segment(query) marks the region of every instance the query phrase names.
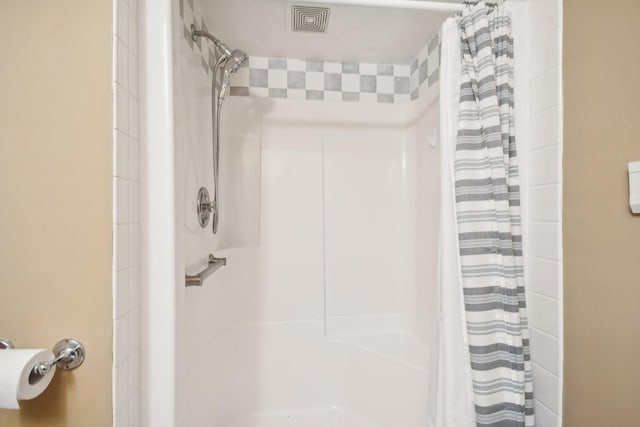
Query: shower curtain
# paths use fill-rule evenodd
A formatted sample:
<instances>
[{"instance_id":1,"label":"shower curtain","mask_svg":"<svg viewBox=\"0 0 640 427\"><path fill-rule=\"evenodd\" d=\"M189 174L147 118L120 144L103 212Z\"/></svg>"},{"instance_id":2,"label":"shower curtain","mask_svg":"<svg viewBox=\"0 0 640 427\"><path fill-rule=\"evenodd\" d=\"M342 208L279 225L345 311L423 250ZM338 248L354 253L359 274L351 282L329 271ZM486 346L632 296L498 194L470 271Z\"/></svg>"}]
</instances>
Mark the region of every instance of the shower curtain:
<instances>
[{"instance_id":1,"label":"shower curtain","mask_svg":"<svg viewBox=\"0 0 640 427\"><path fill-rule=\"evenodd\" d=\"M480 426L534 426L533 399L528 325L524 290L518 168L514 128L513 75L513 45L510 15L501 7L489 7L481 2L466 7L456 20L457 30L447 21L443 31L443 75L449 75L448 80L459 77L458 103L451 102L453 82L441 82L442 121L447 120L448 133L443 126L441 157L444 164L442 184L443 214L456 219L442 233L456 234L457 256L441 244L441 319L444 335L459 322L467 326L459 340L447 336L440 339L440 385L438 427L475 425ZM456 320L450 295L454 282L462 299L459 316ZM463 391L466 401L458 400L445 390L454 386ZM466 376L452 371L462 356L465 360ZM465 419L454 421L453 408L464 412ZM456 47L456 38L450 33L457 33L457 44L462 53L462 61ZM454 266L458 268L459 277L451 277ZM469 400L473 401L473 414L469 409ZM450 212L445 205L454 197L455 203L449 202ZM450 39L445 45L445 35Z\"/></svg>"},{"instance_id":2,"label":"shower curtain","mask_svg":"<svg viewBox=\"0 0 640 427\"><path fill-rule=\"evenodd\" d=\"M461 64L460 35L456 18L449 18L444 23L441 31L440 118L440 157L441 187L439 255L439 309L438 382L436 420L431 424L437 427L475 427L475 419L471 372L464 314L457 234L457 225L455 220L454 165L455 146L458 122Z\"/></svg>"}]
</instances>

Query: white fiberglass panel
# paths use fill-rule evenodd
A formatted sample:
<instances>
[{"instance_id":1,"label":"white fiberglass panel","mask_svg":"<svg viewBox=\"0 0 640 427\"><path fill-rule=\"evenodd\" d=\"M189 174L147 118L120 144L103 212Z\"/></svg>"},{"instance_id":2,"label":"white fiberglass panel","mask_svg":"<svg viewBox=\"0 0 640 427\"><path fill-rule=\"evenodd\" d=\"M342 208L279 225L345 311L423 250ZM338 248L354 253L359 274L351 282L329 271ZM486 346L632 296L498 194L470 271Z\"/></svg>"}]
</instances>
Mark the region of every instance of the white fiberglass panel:
<instances>
[{"instance_id":1,"label":"white fiberglass panel","mask_svg":"<svg viewBox=\"0 0 640 427\"><path fill-rule=\"evenodd\" d=\"M219 199L220 219L218 233L218 247L222 249L250 247L259 245L261 154L261 103L252 98L244 97L228 97L224 102L220 122L220 192Z\"/></svg>"},{"instance_id":2,"label":"white fiberglass panel","mask_svg":"<svg viewBox=\"0 0 640 427\"><path fill-rule=\"evenodd\" d=\"M230 119L222 125L260 130L261 147L260 247L215 251L218 256L228 256L229 264L208 279L203 288L178 289L180 344L187 350L180 353L180 420L182 425L237 426L268 426L281 422L343 426L420 427L428 426L428 406L434 381L430 343L417 328L417 308L429 309L429 302L419 305L415 295L433 299L431 283L418 283L415 248L417 168L416 123L407 119L406 107L374 104L364 108L345 103L315 103L248 98L231 107L243 120ZM210 166L210 145L197 142L189 129L178 128L185 137L177 155L182 173L205 176L182 168L190 162L203 170ZM209 248L208 237L201 241L188 235L184 237L185 253L193 252L194 256ZM430 272L429 264L423 267L425 280L435 280L435 271ZM185 196L184 219L191 213L191 198ZM248 114L243 103L254 103L256 115ZM190 144L203 152L187 156ZM183 181L178 193L190 190ZM436 150L421 153L429 157Z\"/></svg>"},{"instance_id":3,"label":"white fiberglass panel","mask_svg":"<svg viewBox=\"0 0 640 427\"><path fill-rule=\"evenodd\" d=\"M434 328L429 326L437 323L436 297L437 287L436 273L438 266L439 252L438 254L440 195L439 137L439 97L432 102L426 104L415 126L415 144L409 156L412 160L412 166L415 170L416 197L414 210L416 227L414 256L416 260L416 272L417 276L414 300L416 319L421 331L429 330L434 333ZM435 338L431 336L422 338L428 341Z\"/></svg>"},{"instance_id":4,"label":"white fiberglass panel","mask_svg":"<svg viewBox=\"0 0 640 427\"><path fill-rule=\"evenodd\" d=\"M185 254L186 267L189 274L194 274L206 265L207 255L217 250L257 246L259 242L261 146L261 119L260 103L250 98L233 97L225 101L221 118L220 152L219 223L218 233L213 235L211 220L204 229L199 225L197 213L197 194L201 187L206 187L212 200L214 195L212 132L210 97L195 97L198 91L202 92L212 82L202 77L200 68L185 70L185 75L192 75L190 92L193 96L184 100L188 113L184 115L185 125L179 127L182 131L180 151L184 157L183 176L179 181L184 206Z\"/></svg>"},{"instance_id":5,"label":"white fiberglass panel","mask_svg":"<svg viewBox=\"0 0 640 427\"><path fill-rule=\"evenodd\" d=\"M254 414L238 420L229 425L229 427L281 427L285 426L290 427L379 427L365 418L339 407L312 407L308 408L285 411L267 412L258 414Z\"/></svg>"},{"instance_id":6,"label":"white fiberglass panel","mask_svg":"<svg viewBox=\"0 0 640 427\"><path fill-rule=\"evenodd\" d=\"M253 321L319 320L323 318L323 262L322 179L322 149L321 132L311 127L292 124L272 124L265 126L263 133L263 157L260 262L259 260L260 280L259 292L261 299L261 310Z\"/></svg>"},{"instance_id":7,"label":"white fiberglass panel","mask_svg":"<svg viewBox=\"0 0 640 427\"><path fill-rule=\"evenodd\" d=\"M259 241L261 154L261 131L262 103L250 97L227 97L224 101L220 118L219 223L218 233L213 235L211 220L204 229L198 222L197 207L197 197L200 187L206 187L212 200L214 196L213 155L213 128L211 97L212 75L203 68L199 49L188 45L179 33L176 42L176 54L178 60L175 66L176 81L175 94L176 110L175 114L176 130L176 165L178 172L176 179L177 194L181 201L182 219L184 230L184 258L186 273L194 275L206 266L208 255L219 250L237 248L256 247Z\"/></svg>"},{"instance_id":8,"label":"white fiberglass panel","mask_svg":"<svg viewBox=\"0 0 640 427\"><path fill-rule=\"evenodd\" d=\"M414 226L408 219L407 203L410 196L406 193L405 182L406 170L405 145L405 132L401 129L365 128L331 130L324 133L325 215L325 234L327 313L327 319L356 316L375 316L393 314L409 315L409 293L412 287L412 248L408 240Z\"/></svg>"},{"instance_id":9,"label":"white fiberglass panel","mask_svg":"<svg viewBox=\"0 0 640 427\"><path fill-rule=\"evenodd\" d=\"M211 425L217 427L254 426L250 422L264 423L269 426L276 421L291 421L295 427L305 419L311 425L322 420L338 423L322 425L346 427L364 426L389 427L427 427L430 372L372 352L365 348L325 339L321 322L278 322L240 326L231 330L216 341L217 349L211 360L217 368L216 387L209 395L219 408ZM335 418L328 416L328 408L340 408ZM194 363L204 361L204 357L196 356ZM348 424L356 419L361 424ZM318 417L311 420L311 414Z\"/></svg>"}]
</instances>

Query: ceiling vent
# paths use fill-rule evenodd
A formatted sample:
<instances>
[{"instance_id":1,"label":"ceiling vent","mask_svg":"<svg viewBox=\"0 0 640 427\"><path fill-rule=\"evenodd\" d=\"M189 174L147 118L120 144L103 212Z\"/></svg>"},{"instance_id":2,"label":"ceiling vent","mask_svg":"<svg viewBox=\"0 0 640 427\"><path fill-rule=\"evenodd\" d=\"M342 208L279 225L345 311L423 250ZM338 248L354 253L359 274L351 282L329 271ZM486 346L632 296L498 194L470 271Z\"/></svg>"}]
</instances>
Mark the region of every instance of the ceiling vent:
<instances>
[{"instance_id":1,"label":"ceiling vent","mask_svg":"<svg viewBox=\"0 0 640 427\"><path fill-rule=\"evenodd\" d=\"M329 8L321 7L297 6L291 6L292 29L296 32L327 33L327 28L330 10Z\"/></svg>"}]
</instances>

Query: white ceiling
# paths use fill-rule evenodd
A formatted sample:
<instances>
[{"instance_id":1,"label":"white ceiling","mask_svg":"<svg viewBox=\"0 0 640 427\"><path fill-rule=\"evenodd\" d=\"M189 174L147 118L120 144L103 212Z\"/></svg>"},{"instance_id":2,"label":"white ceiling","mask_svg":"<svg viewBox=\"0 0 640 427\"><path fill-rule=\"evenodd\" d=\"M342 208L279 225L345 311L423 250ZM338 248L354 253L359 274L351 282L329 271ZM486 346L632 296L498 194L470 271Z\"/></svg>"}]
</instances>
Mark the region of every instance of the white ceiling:
<instances>
[{"instance_id":1,"label":"white ceiling","mask_svg":"<svg viewBox=\"0 0 640 427\"><path fill-rule=\"evenodd\" d=\"M282 0L200 0L209 30L233 49L242 49L251 56L344 62L359 62L387 64L409 64L418 52L438 30L448 13L375 7L325 5L331 8L327 34L303 33L291 32L287 10L296 1ZM439 0L449 2L459 2L459 0ZM324 5L320 0L317 5Z\"/></svg>"}]
</instances>

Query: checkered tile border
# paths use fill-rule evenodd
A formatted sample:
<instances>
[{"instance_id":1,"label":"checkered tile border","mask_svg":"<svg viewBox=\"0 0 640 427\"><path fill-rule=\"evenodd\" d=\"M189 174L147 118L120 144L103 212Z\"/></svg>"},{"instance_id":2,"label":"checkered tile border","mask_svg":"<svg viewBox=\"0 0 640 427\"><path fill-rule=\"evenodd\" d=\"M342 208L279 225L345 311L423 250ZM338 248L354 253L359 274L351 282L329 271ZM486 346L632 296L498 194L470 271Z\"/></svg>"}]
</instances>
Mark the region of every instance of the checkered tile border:
<instances>
[{"instance_id":1,"label":"checkered tile border","mask_svg":"<svg viewBox=\"0 0 640 427\"><path fill-rule=\"evenodd\" d=\"M315 100L376 102L405 102L410 100L410 89L409 66L326 62L308 62L299 60L250 57L249 67L239 71L232 79L231 94L238 95Z\"/></svg>"},{"instance_id":2,"label":"checkered tile border","mask_svg":"<svg viewBox=\"0 0 640 427\"><path fill-rule=\"evenodd\" d=\"M439 80L440 54L440 34L436 33L428 43L423 48L411 63L410 68L410 78L411 100L415 100L422 94L426 93L427 90L437 84Z\"/></svg>"},{"instance_id":3,"label":"checkered tile border","mask_svg":"<svg viewBox=\"0 0 640 427\"><path fill-rule=\"evenodd\" d=\"M400 103L415 100L438 82L439 75L440 39L437 33L416 56L410 65L402 65L359 63L317 62L290 59L250 57L248 67L244 67L232 76L230 94L234 96L247 96L315 100L358 102ZM200 54L202 67L207 74L212 75L215 61L213 49L202 40L195 42L190 38L190 25L208 30L197 0L179 0L180 14L182 19L184 39L189 48Z\"/></svg>"}]
</instances>

